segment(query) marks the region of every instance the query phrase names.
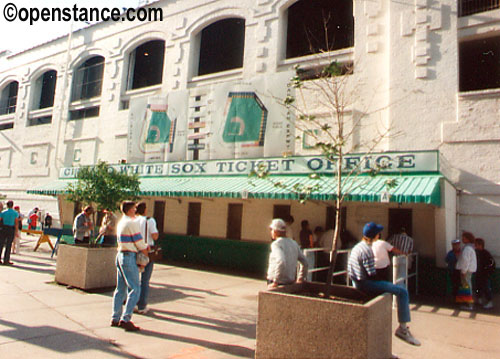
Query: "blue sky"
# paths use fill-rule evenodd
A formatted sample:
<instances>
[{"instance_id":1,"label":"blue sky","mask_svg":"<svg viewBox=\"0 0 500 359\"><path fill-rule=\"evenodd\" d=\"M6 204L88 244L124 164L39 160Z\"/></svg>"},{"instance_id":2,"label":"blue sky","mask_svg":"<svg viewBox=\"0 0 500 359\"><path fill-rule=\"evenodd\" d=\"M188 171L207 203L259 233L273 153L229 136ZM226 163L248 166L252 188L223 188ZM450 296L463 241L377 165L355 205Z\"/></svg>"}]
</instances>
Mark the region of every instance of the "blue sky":
<instances>
[{"instance_id":1,"label":"blue sky","mask_svg":"<svg viewBox=\"0 0 500 359\"><path fill-rule=\"evenodd\" d=\"M51 0L0 0L0 50L9 50L15 53L45 42L68 33L70 29L70 22L45 22L39 21L33 25L18 20L11 22L7 22L4 17L4 7L9 3L14 3L19 10L21 7L30 8L34 7L41 9L45 7L50 8L54 7L59 8L67 7L72 8L74 3L80 7L84 7L88 8L95 7L101 8L106 7L110 8L115 7L119 8L126 7L137 7L139 0ZM88 25L79 22L74 24L74 30Z\"/></svg>"}]
</instances>

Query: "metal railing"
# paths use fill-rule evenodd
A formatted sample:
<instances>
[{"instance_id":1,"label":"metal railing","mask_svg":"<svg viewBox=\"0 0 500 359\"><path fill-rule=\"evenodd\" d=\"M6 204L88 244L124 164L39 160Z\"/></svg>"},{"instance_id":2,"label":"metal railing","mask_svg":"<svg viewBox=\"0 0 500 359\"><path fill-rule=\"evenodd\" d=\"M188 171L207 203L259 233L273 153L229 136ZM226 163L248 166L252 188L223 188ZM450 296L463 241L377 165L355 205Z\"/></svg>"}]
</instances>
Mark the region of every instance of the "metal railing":
<instances>
[{"instance_id":1,"label":"metal railing","mask_svg":"<svg viewBox=\"0 0 500 359\"><path fill-rule=\"evenodd\" d=\"M392 260L392 264L393 284L400 284L408 290L408 283L410 278L415 277L415 294L418 294L418 253L410 253L412 254L404 255L394 256ZM317 253L325 251L323 248L313 248L309 249L304 249L303 252L308 262L309 266L306 278L308 281L312 281L313 274L323 271L328 271L329 267L316 267L317 262L316 257ZM344 250L338 250L336 254L341 254L346 253L345 260L345 265L341 266L346 269L344 269L333 273L333 277L341 276L345 276L346 284L348 286L353 286L347 273L347 262L350 255L351 249L346 249ZM392 305L395 305L395 300ZM338 255L337 258L341 258Z\"/></svg>"},{"instance_id":2,"label":"metal railing","mask_svg":"<svg viewBox=\"0 0 500 359\"><path fill-rule=\"evenodd\" d=\"M458 5L458 16L461 17L483 12L488 11L495 9L500 8L500 0L459 0Z\"/></svg>"},{"instance_id":3,"label":"metal railing","mask_svg":"<svg viewBox=\"0 0 500 359\"><path fill-rule=\"evenodd\" d=\"M307 281L312 281L313 273L317 273L323 271L328 271L329 266L321 267L316 267L317 259L316 261L316 256L318 252L323 252L327 249L321 248L308 248L303 250L304 255L308 261L309 266L307 275L306 277ZM346 253L345 260L345 266L342 266L346 269L334 272L332 277L345 276L346 281L346 285L350 285L349 275L347 275L347 262L351 251L349 248L344 250L338 250L337 253L337 258L341 258L338 255Z\"/></svg>"},{"instance_id":4,"label":"metal railing","mask_svg":"<svg viewBox=\"0 0 500 359\"><path fill-rule=\"evenodd\" d=\"M402 284L408 290L408 284L409 278L415 277L415 294L418 295L418 253L411 253L407 255L394 256L392 265L393 281L394 284ZM393 307L396 307L397 302L395 296L393 296Z\"/></svg>"}]
</instances>

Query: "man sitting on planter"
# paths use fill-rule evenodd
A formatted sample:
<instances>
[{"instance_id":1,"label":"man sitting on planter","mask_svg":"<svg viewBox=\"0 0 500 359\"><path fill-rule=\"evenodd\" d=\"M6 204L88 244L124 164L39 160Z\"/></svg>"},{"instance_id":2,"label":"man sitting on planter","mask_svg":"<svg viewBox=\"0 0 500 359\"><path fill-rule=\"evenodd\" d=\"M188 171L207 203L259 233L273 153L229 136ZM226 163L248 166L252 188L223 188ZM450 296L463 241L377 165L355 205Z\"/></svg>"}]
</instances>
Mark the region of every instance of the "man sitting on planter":
<instances>
[{"instance_id":1,"label":"man sitting on planter","mask_svg":"<svg viewBox=\"0 0 500 359\"><path fill-rule=\"evenodd\" d=\"M139 271L137 263L137 255L140 251L146 256L148 255L147 246L141 234L139 225L135 220L136 206L135 202L129 201L124 201L121 206L121 210L124 214L117 226L118 252L116 259L117 273L117 286L113 298L113 309L111 327L121 327L128 331L138 331L140 328L134 325L131 321L133 310L139 299L140 295L140 290ZM122 315L124 297L126 296L125 310Z\"/></svg>"},{"instance_id":2,"label":"man sitting on planter","mask_svg":"<svg viewBox=\"0 0 500 359\"><path fill-rule=\"evenodd\" d=\"M267 276L268 288L274 288L280 285L292 284L295 282L302 282L307 272L308 266L307 261L298 244L292 239L286 237L286 223L281 219L273 219L270 226L272 243L271 246L271 252L269 258L269 266ZM298 278L297 277L297 261L301 262Z\"/></svg>"},{"instance_id":3,"label":"man sitting on planter","mask_svg":"<svg viewBox=\"0 0 500 359\"><path fill-rule=\"evenodd\" d=\"M409 298L408 291L404 288L388 281L380 280L376 280L376 271L375 267L374 254L370 245L380 238L383 227L373 222L365 223L363 230L363 238L352 250L348 262L348 273L356 288L369 294L373 294L390 293L397 296L398 310L398 320L400 324L395 333L396 336L413 345L420 345L420 342L412 336L407 325L410 321Z\"/></svg>"}]
</instances>

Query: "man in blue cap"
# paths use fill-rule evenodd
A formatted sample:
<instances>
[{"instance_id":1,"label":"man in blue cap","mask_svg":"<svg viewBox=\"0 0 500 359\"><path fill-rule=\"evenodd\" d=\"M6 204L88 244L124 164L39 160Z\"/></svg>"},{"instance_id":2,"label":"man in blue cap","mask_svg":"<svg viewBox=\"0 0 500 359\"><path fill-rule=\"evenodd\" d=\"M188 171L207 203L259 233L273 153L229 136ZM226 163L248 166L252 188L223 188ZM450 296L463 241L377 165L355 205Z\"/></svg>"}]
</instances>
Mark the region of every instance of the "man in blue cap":
<instances>
[{"instance_id":1,"label":"man in blue cap","mask_svg":"<svg viewBox=\"0 0 500 359\"><path fill-rule=\"evenodd\" d=\"M396 336L411 344L419 346L420 342L412 336L407 325L410 321L409 298L408 291L404 288L387 281L375 280L376 271L375 266L374 254L370 245L379 238L384 227L374 222L367 222L363 229L363 238L352 250L348 262L348 273L356 288L368 294L379 294L387 292L397 296L398 308L398 320L400 324L395 333Z\"/></svg>"}]
</instances>

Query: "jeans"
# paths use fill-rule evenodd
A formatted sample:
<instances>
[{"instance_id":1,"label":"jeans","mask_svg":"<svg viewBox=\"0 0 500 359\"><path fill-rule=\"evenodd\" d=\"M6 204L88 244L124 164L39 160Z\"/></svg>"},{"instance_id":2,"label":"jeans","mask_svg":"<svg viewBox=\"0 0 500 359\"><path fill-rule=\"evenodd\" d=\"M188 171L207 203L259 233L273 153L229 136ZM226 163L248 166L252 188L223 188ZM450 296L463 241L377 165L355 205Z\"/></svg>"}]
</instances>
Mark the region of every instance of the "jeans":
<instances>
[{"instance_id":1,"label":"jeans","mask_svg":"<svg viewBox=\"0 0 500 359\"><path fill-rule=\"evenodd\" d=\"M7 265L10 261L11 249L12 243L14 239L15 233L15 227L13 226L3 226L0 231L0 257L2 256L2 252L5 246L5 250L3 258L3 263Z\"/></svg>"},{"instance_id":2,"label":"jeans","mask_svg":"<svg viewBox=\"0 0 500 359\"><path fill-rule=\"evenodd\" d=\"M133 310L139 299L140 294L139 271L136 262L136 253L132 252L119 252L116 257L117 275L117 286L114 293L113 300L113 307L112 320L115 321L121 320L127 322L131 320ZM125 310L122 315L123 303L126 296Z\"/></svg>"},{"instance_id":3,"label":"jeans","mask_svg":"<svg viewBox=\"0 0 500 359\"><path fill-rule=\"evenodd\" d=\"M140 296L139 300L137 304L139 310L140 309L141 310L146 308L148 301L149 289L149 285L150 279L152 275L154 262L150 261L146 266L143 271L141 275L141 289Z\"/></svg>"},{"instance_id":4,"label":"jeans","mask_svg":"<svg viewBox=\"0 0 500 359\"><path fill-rule=\"evenodd\" d=\"M370 294L374 294L389 293L396 295L397 299L398 307L398 321L401 323L405 323L410 322L409 297L408 291L404 288L387 281L366 280L358 281L353 279L354 286L358 289L362 291Z\"/></svg>"}]
</instances>

